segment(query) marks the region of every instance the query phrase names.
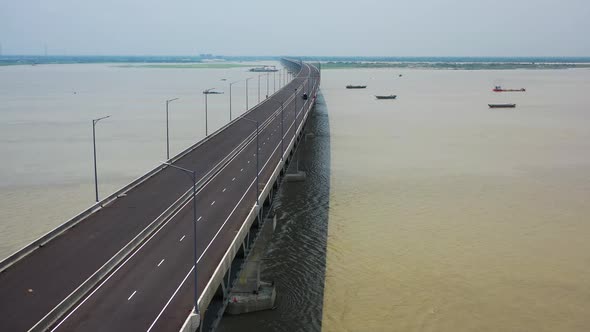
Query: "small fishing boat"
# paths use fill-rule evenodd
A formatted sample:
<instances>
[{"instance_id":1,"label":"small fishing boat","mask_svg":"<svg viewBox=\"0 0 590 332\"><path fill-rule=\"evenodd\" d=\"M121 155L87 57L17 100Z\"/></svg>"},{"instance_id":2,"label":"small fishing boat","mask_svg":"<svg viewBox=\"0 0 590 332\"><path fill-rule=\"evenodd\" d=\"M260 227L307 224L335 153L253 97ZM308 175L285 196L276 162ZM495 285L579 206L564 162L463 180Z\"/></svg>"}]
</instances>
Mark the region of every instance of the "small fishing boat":
<instances>
[{"instance_id":1,"label":"small fishing boat","mask_svg":"<svg viewBox=\"0 0 590 332\"><path fill-rule=\"evenodd\" d=\"M347 85L346 88L349 89L363 89L367 87L366 85Z\"/></svg>"},{"instance_id":2,"label":"small fishing boat","mask_svg":"<svg viewBox=\"0 0 590 332\"><path fill-rule=\"evenodd\" d=\"M498 92L525 92L526 90L525 88L515 89L505 89L500 86L495 86L493 90L491 91Z\"/></svg>"},{"instance_id":3,"label":"small fishing boat","mask_svg":"<svg viewBox=\"0 0 590 332\"><path fill-rule=\"evenodd\" d=\"M376 95L375 97L378 99L396 99L397 95Z\"/></svg>"},{"instance_id":4,"label":"small fishing boat","mask_svg":"<svg viewBox=\"0 0 590 332\"><path fill-rule=\"evenodd\" d=\"M516 106L516 104L488 104L489 108L515 108Z\"/></svg>"}]
</instances>

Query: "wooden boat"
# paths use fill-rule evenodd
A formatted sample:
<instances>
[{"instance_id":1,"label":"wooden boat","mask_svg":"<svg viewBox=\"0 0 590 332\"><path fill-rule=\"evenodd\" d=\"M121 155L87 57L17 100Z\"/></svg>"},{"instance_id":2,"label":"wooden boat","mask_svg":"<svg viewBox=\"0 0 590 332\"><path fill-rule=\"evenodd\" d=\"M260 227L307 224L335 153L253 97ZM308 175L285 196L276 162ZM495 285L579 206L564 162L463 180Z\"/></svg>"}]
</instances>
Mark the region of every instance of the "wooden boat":
<instances>
[{"instance_id":1,"label":"wooden boat","mask_svg":"<svg viewBox=\"0 0 590 332\"><path fill-rule=\"evenodd\" d=\"M491 91L498 92L526 92L526 90L525 88L515 89L505 89L500 86L495 86L493 90Z\"/></svg>"},{"instance_id":2,"label":"wooden boat","mask_svg":"<svg viewBox=\"0 0 590 332\"><path fill-rule=\"evenodd\" d=\"M516 106L516 104L488 104L489 108L515 108Z\"/></svg>"},{"instance_id":3,"label":"wooden boat","mask_svg":"<svg viewBox=\"0 0 590 332\"><path fill-rule=\"evenodd\" d=\"M397 96L395 95L376 95L375 97L378 99L396 99Z\"/></svg>"},{"instance_id":4,"label":"wooden boat","mask_svg":"<svg viewBox=\"0 0 590 332\"><path fill-rule=\"evenodd\" d=\"M363 89L367 87L366 85L347 85L346 88L349 89Z\"/></svg>"}]
</instances>

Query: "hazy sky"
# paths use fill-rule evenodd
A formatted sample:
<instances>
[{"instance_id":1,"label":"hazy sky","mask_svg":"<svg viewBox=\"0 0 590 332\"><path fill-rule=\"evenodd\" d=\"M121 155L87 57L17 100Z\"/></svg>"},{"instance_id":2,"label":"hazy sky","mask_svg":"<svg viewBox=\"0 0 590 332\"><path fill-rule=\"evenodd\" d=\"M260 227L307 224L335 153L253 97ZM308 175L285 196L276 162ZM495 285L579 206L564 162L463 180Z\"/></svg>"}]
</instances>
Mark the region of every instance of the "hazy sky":
<instances>
[{"instance_id":1,"label":"hazy sky","mask_svg":"<svg viewBox=\"0 0 590 332\"><path fill-rule=\"evenodd\" d=\"M378 56L590 56L590 0L362 0L353 1L331 0L305 0L291 1L269 0L208 0L0 0L0 43L4 54L43 54L45 44L49 54L193 55L200 53L211 53L228 55L345 55Z\"/></svg>"}]
</instances>

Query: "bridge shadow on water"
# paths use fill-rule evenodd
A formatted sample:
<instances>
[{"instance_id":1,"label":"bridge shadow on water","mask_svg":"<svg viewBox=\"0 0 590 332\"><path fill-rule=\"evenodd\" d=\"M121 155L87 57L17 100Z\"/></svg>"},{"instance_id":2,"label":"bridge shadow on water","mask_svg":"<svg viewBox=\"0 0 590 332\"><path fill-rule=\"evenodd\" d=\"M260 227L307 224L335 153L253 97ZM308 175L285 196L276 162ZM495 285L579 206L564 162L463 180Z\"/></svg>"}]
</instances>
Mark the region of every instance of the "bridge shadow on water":
<instances>
[{"instance_id":1,"label":"bridge shadow on water","mask_svg":"<svg viewBox=\"0 0 590 332\"><path fill-rule=\"evenodd\" d=\"M296 152L296 156L290 164L288 172L293 174L297 166L306 173L306 180L302 182L283 183L274 199L273 208L277 218L277 227L272 241L268 247L262 266L261 279L265 281L274 281L276 285L277 297L274 310L270 310L236 316L224 315L216 331L321 331L321 325L325 276L330 190L330 130L327 106L320 92L314 111L310 113L302 139Z\"/></svg>"}]
</instances>

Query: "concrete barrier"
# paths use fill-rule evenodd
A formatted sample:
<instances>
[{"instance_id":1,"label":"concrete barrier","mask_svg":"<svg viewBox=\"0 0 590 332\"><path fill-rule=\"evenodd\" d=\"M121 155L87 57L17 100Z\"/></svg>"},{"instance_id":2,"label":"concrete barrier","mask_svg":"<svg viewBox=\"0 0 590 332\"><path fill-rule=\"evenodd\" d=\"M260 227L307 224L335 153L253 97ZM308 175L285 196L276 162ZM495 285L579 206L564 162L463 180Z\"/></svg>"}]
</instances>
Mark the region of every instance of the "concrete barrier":
<instances>
[{"instance_id":1,"label":"concrete barrier","mask_svg":"<svg viewBox=\"0 0 590 332\"><path fill-rule=\"evenodd\" d=\"M224 277L241 246L259 212L259 205L254 205L222 258L198 299L199 312L203 312L207 309L219 286L223 281ZM270 178L265 184L259 196L259 201L264 202L266 198L270 193L276 180L280 176L290 151L294 148L297 139L308 117L309 113L314 106L315 102L315 95L310 101L306 110L304 110L302 120L299 122L294 135L284 152L283 158L276 166ZM188 323L193 313L190 313L180 331L183 332L194 332L198 327ZM186 330L187 326L195 327L193 330ZM319 80L318 80L315 87L319 86Z\"/></svg>"}]
</instances>

